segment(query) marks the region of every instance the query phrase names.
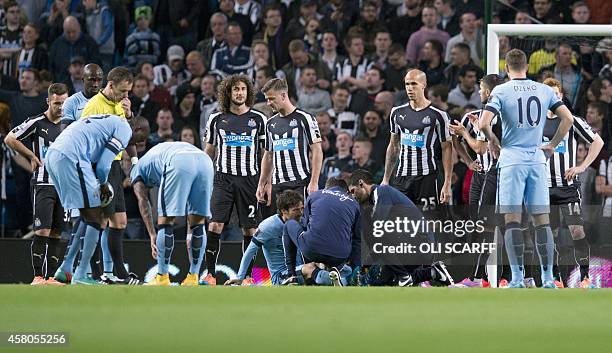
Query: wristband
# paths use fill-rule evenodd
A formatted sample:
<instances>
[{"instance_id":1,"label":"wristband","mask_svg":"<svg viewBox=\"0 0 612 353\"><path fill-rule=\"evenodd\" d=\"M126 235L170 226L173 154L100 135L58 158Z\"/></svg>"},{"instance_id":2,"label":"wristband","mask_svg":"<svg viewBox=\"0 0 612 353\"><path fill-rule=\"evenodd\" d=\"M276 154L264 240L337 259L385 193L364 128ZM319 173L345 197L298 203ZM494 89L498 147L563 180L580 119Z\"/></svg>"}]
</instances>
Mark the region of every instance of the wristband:
<instances>
[{"instance_id":1,"label":"wristband","mask_svg":"<svg viewBox=\"0 0 612 353\"><path fill-rule=\"evenodd\" d=\"M131 163L132 165L136 165L139 159L138 157L131 157Z\"/></svg>"}]
</instances>

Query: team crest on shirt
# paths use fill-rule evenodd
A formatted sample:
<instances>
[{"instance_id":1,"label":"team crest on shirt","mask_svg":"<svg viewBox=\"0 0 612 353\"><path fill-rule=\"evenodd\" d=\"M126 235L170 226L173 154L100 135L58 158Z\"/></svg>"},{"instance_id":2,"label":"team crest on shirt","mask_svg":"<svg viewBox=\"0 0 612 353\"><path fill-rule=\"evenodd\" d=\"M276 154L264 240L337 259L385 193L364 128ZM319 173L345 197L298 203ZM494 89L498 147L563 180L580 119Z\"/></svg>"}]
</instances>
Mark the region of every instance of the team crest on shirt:
<instances>
[{"instance_id":1,"label":"team crest on shirt","mask_svg":"<svg viewBox=\"0 0 612 353\"><path fill-rule=\"evenodd\" d=\"M427 125L429 125L431 123L430 118L431 117L427 116L422 119L422 124Z\"/></svg>"},{"instance_id":2,"label":"team crest on shirt","mask_svg":"<svg viewBox=\"0 0 612 353\"><path fill-rule=\"evenodd\" d=\"M296 127L298 125L296 120L294 119L292 119L289 124L290 127Z\"/></svg>"},{"instance_id":3,"label":"team crest on shirt","mask_svg":"<svg viewBox=\"0 0 612 353\"><path fill-rule=\"evenodd\" d=\"M256 127L257 125L255 121L253 120L255 119L250 119L248 122L248 126L251 127Z\"/></svg>"},{"instance_id":4,"label":"team crest on shirt","mask_svg":"<svg viewBox=\"0 0 612 353\"><path fill-rule=\"evenodd\" d=\"M398 115L400 119L401 118L403 121L405 118L405 116L400 114Z\"/></svg>"}]
</instances>

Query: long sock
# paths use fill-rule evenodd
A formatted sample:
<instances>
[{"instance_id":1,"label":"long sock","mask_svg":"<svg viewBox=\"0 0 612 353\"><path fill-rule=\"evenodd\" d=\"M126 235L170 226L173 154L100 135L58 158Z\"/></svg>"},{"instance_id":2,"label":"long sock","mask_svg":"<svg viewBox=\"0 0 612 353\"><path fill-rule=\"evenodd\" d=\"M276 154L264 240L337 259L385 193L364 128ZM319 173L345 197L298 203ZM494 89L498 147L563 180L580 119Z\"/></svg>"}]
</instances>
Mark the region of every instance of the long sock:
<instances>
[{"instance_id":1,"label":"long sock","mask_svg":"<svg viewBox=\"0 0 612 353\"><path fill-rule=\"evenodd\" d=\"M580 271L581 279L582 280L589 277L590 246L588 242L585 237L581 239L575 240L573 241L574 245L574 257L576 262L579 266Z\"/></svg>"},{"instance_id":2,"label":"long sock","mask_svg":"<svg viewBox=\"0 0 612 353\"><path fill-rule=\"evenodd\" d=\"M100 241L101 245L102 253L103 266L103 270L105 274L109 275L113 273L113 263L109 248L109 227L107 227L102 233Z\"/></svg>"},{"instance_id":3,"label":"long sock","mask_svg":"<svg viewBox=\"0 0 612 353\"><path fill-rule=\"evenodd\" d=\"M81 259L76 269L74 274L74 278L80 279L86 276L87 263L89 263L95 250L98 243L100 232L100 225L96 223L92 223L88 222L86 226L82 249L81 254Z\"/></svg>"},{"instance_id":4,"label":"long sock","mask_svg":"<svg viewBox=\"0 0 612 353\"><path fill-rule=\"evenodd\" d=\"M100 244L101 231L100 231L95 249L90 260L90 272L88 272L92 278L96 279L100 279L101 275L103 274L102 263L101 245Z\"/></svg>"},{"instance_id":5,"label":"long sock","mask_svg":"<svg viewBox=\"0 0 612 353\"><path fill-rule=\"evenodd\" d=\"M204 225L198 225L192 229L192 235L190 247L190 268L189 273L194 274L200 274L200 270L204 255L204 251L206 247L206 239L204 235Z\"/></svg>"},{"instance_id":6,"label":"long sock","mask_svg":"<svg viewBox=\"0 0 612 353\"><path fill-rule=\"evenodd\" d=\"M163 275L164 274L168 274L168 268L170 260L174 245L173 226L171 225L161 225L159 229L157 236L156 243L158 251L158 273Z\"/></svg>"},{"instance_id":7,"label":"long sock","mask_svg":"<svg viewBox=\"0 0 612 353\"><path fill-rule=\"evenodd\" d=\"M506 250L508 256L513 282L523 281L524 261L524 241L523 234L520 228L520 223L517 222L507 223L504 239Z\"/></svg>"},{"instance_id":8,"label":"long sock","mask_svg":"<svg viewBox=\"0 0 612 353\"><path fill-rule=\"evenodd\" d=\"M123 236L126 229L121 229L113 228L109 227L109 231L108 242L110 253L114 267L115 272L119 278L127 278L129 274L126 269L123 258Z\"/></svg>"},{"instance_id":9,"label":"long sock","mask_svg":"<svg viewBox=\"0 0 612 353\"><path fill-rule=\"evenodd\" d=\"M79 218L75 223L72 229L70 240L68 245L66 249L65 255L62 263L60 269L64 272L73 273L75 260L80 251L81 247L81 234L84 234L86 225L83 221Z\"/></svg>"},{"instance_id":10,"label":"long sock","mask_svg":"<svg viewBox=\"0 0 612 353\"><path fill-rule=\"evenodd\" d=\"M553 280L553 265L555 252L554 237L551 228L549 224L537 226L535 231L536 249L540 260L541 272L542 283Z\"/></svg>"},{"instance_id":11,"label":"long sock","mask_svg":"<svg viewBox=\"0 0 612 353\"><path fill-rule=\"evenodd\" d=\"M206 263L208 274L210 274L216 278L216 264L219 252L220 252L220 234L210 231L207 231L206 252Z\"/></svg>"},{"instance_id":12,"label":"long sock","mask_svg":"<svg viewBox=\"0 0 612 353\"><path fill-rule=\"evenodd\" d=\"M487 259L489 254L479 253L477 258L477 262L474 274L474 278L480 278L488 280L488 275L487 277L486 269ZM493 232L484 232L480 243L489 242L487 243L493 242L494 236ZM499 274L498 277L499 279Z\"/></svg>"},{"instance_id":13,"label":"long sock","mask_svg":"<svg viewBox=\"0 0 612 353\"><path fill-rule=\"evenodd\" d=\"M44 271L43 269L46 256L47 248L47 237L36 235L34 235L33 240L31 244L31 251L32 265L34 272L34 277L40 276L44 276Z\"/></svg>"},{"instance_id":14,"label":"long sock","mask_svg":"<svg viewBox=\"0 0 612 353\"><path fill-rule=\"evenodd\" d=\"M295 269L296 265L297 247L293 242L291 238L288 234L283 234L282 239L284 252L285 262L288 272L289 276L296 276L296 272Z\"/></svg>"},{"instance_id":15,"label":"long sock","mask_svg":"<svg viewBox=\"0 0 612 353\"><path fill-rule=\"evenodd\" d=\"M60 258L61 254L60 253L61 247L60 238L55 238L49 237L47 241L48 245L47 256L47 277L53 277L60 263Z\"/></svg>"},{"instance_id":16,"label":"long sock","mask_svg":"<svg viewBox=\"0 0 612 353\"><path fill-rule=\"evenodd\" d=\"M243 250L243 255L246 251L246 250L251 242L252 238L252 236L245 236L247 235L243 236L242 244ZM250 261L247 270L247 275L249 276L251 275L254 263L254 261Z\"/></svg>"}]
</instances>

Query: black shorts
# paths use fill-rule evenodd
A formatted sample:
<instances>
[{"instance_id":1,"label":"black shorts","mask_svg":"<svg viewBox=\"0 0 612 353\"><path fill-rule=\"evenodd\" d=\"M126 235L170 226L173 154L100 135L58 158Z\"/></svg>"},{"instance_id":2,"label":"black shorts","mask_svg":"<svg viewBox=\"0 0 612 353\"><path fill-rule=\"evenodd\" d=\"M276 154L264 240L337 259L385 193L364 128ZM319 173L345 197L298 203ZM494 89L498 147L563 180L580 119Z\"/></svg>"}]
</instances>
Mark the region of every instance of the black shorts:
<instances>
[{"instance_id":1,"label":"black shorts","mask_svg":"<svg viewBox=\"0 0 612 353\"><path fill-rule=\"evenodd\" d=\"M393 186L413 201L413 203L424 210L431 209L435 209L439 202L438 196L440 191L438 187L437 176L437 171L432 174L421 176L400 176L396 177Z\"/></svg>"},{"instance_id":2,"label":"black shorts","mask_svg":"<svg viewBox=\"0 0 612 353\"><path fill-rule=\"evenodd\" d=\"M570 186L556 187L549 188L550 202L550 223L552 228L556 229L560 227L563 219L565 225L583 225L584 223L580 202L580 196L578 188L574 185Z\"/></svg>"},{"instance_id":3,"label":"black shorts","mask_svg":"<svg viewBox=\"0 0 612 353\"><path fill-rule=\"evenodd\" d=\"M235 205L238 213L239 221L240 228L256 228L258 223L258 204L256 194L259 176L249 176L243 177L217 172L214 177L213 188L211 202L212 222L223 223L228 223Z\"/></svg>"},{"instance_id":4,"label":"black shorts","mask_svg":"<svg viewBox=\"0 0 612 353\"><path fill-rule=\"evenodd\" d=\"M495 221L495 224L503 224L503 216L495 213L496 207L497 186L498 178L498 170L493 166L485 175L481 189L478 212L479 218L485 220L485 222L491 222Z\"/></svg>"},{"instance_id":5,"label":"black shorts","mask_svg":"<svg viewBox=\"0 0 612 353\"><path fill-rule=\"evenodd\" d=\"M104 215L108 217L116 213L126 212L125 199L123 187L123 180L125 179L125 175L121 167L120 161L114 160L111 165L110 171L109 172L108 181L111 185L114 191L114 195L113 199L109 205L103 208Z\"/></svg>"},{"instance_id":6,"label":"black shorts","mask_svg":"<svg viewBox=\"0 0 612 353\"><path fill-rule=\"evenodd\" d=\"M33 187L34 219L34 230L47 229L63 229L65 224L69 219L66 221L64 211L55 187L52 185L36 185Z\"/></svg>"}]
</instances>

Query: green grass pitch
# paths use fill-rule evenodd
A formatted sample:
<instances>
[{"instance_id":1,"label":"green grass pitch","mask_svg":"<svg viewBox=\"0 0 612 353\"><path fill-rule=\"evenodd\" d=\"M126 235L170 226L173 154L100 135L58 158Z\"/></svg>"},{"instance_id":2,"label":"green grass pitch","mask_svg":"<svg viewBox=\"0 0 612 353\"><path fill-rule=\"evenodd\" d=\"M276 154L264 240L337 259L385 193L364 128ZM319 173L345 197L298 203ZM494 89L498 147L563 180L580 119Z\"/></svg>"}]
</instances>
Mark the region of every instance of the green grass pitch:
<instances>
[{"instance_id":1,"label":"green grass pitch","mask_svg":"<svg viewBox=\"0 0 612 353\"><path fill-rule=\"evenodd\" d=\"M69 331L70 347L25 348L0 347L0 351L25 352L320 352L420 352L504 352L610 352L612 345L612 290L549 290L535 289L513 290L485 289L409 288L227 287L33 287L25 285L1 285L0 290L0 332L15 331Z\"/></svg>"}]
</instances>

